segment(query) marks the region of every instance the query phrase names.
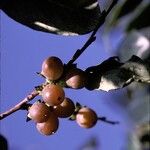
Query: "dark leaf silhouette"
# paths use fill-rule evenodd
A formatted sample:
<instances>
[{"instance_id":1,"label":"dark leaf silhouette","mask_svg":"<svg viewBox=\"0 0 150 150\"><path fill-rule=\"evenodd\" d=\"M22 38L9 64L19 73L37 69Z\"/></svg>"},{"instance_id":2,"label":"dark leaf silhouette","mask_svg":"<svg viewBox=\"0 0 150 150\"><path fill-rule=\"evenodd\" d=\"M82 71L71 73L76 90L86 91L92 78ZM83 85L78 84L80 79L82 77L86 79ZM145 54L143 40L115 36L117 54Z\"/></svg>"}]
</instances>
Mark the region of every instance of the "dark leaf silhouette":
<instances>
[{"instance_id":1,"label":"dark leaf silhouette","mask_svg":"<svg viewBox=\"0 0 150 150\"><path fill-rule=\"evenodd\" d=\"M126 0L124 4L121 9L121 10L118 14L118 18L120 18L132 12L132 10L133 12L135 8L136 9L138 5L143 1L141 0Z\"/></svg>"},{"instance_id":2,"label":"dark leaf silhouette","mask_svg":"<svg viewBox=\"0 0 150 150\"><path fill-rule=\"evenodd\" d=\"M45 32L47 32L64 35L72 35L85 34L95 29L96 26L101 15L100 9L97 0L66 0L33 0L1 0L0 5L1 9L10 17L16 21L33 29Z\"/></svg>"},{"instance_id":3,"label":"dark leaf silhouette","mask_svg":"<svg viewBox=\"0 0 150 150\"><path fill-rule=\"evenodd\" d=\"M0 146L1 150L8 150L8 143L6 138L0 134Z\"/></svg>"},{"instance_id":4,"label":"dark leaf silhouette","mask_svg":"<svg viewBox=\"0 0 150 150\"><path fill-rule=\"evenodd\" d=\"M138 29L145 28L150 26L150 22L148 18L149 18L150 10L150 3L149 3L138 16L134 18L128 26L127 29L127 31L129 31L133 29Z\"/></svg>"}]
</instances>

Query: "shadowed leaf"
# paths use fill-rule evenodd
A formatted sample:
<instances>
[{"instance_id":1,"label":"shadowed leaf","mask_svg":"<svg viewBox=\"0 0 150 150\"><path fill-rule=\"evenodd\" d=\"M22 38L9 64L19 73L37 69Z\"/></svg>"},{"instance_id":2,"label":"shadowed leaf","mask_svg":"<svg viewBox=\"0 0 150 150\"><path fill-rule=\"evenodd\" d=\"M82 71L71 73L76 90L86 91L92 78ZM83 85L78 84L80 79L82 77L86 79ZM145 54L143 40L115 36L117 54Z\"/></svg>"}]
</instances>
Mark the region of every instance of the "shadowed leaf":
<instances>
[{"instance_id":1,"label":"shadowed leaf","mask_svg":"<svg viewBox=\"0 0 150 150\"><path fill-rule=\"evenodd\" d=\"M136 9L138 5L143 1L141 0L126 0L126 1L122 7L120 12L118 13L118 17L115 19L118 19L132 12L132 10L133 12L135 8Z\"/></svg>"},{"instance_id":2,"label":"shadowed leaf","mask_svg":"<svg viewBox=\"0 0 150 150\"><path fill-rule=\"evenodd\" d=\"M16 21L31 28L35 30L57 34L64 35L72 35L85 34L95 29L96 26L101 15L100 9L97 0L86 0L88 1L82 0L50 0L1 0L0 5L1 9L10 17Z\"/></svg>"},{"instance_id":3,"label":"shadowed leaf","mask_svg":"<svg viewBox=\"0 0 150 150\"><path fill-rule=\"evenodd\" d=\"M0 135L0 149L3 150L8 150L8 144L7 140L4 136Z\"/></svg>"},{"instance_id":4,"label":"shadowed leaf","mask_svg":"<svg viewBox=\"0 0 150 150\"><path fill-rule=\"evenodd\" d=\"M149 16L150 12L150 3L149 3L138 16L135 17L128 26L126 30L129 31L133 29L138 29L145 28L150 26Z\"/></svg>"}]
</instances>

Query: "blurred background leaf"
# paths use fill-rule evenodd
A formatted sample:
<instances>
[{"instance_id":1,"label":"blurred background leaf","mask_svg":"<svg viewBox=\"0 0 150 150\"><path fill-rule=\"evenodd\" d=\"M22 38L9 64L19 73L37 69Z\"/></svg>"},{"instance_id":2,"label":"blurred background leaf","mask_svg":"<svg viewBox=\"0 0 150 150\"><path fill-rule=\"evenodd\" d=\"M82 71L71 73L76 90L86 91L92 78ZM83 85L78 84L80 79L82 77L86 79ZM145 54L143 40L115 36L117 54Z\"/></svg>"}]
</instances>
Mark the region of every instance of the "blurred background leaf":
<instances>
[{"instance_id":1,"label":"blurred background leaf","mask_svg":"<svg viewBox=\"0 0 150 150\"><path fill-rule=\"evenodd\" d=\"M141 11L142 12L138 14L140 15L138 15L134 18L133 19L127 27L127 30L128 32L132 30L133 29L138 29L145 28L149 26L150 26L150 20L147 18L149 18L150 10L150 2L148 5L144 7Z\"/></svg>"},{"instance_id":2,"label":"blurred background leaf","mask_svg":"<svg viewBox=\"0 0 150 150\"><path fill-rule=\"evenodd\" d=\"M79 150L100 150L100 148L99 141L97 137L91 137L84 142L86 143L84 143L80 146Z\"/></svg>"},{"instance_id":3,"label":"blurred background leaf","mask_svg":"<svg viewBox=\"0 0 150 150\"><path fill-rule=\"evenodd\" d=\"M7 140L4 136L0 134L0 149L3 150L8 150L8 144Z\"/></svg>"},{"instance_id":4,"label":"blurred background leaf","mask_svg":"<svg viewBox=\"0 0 150 150\"><path fill-rule=\"evenodd\" d=\"M106 22L104 29L105 30L105 34L109 33L113 28L117 28L118 26L123 28L127 28L128 26L128 31L132 29L138 29L146 27L150 25L149 19L148 18L149 12L150 2L146 0L121 0L123 1L119 1L118 3L113 10L112 10L107 19Z\"/></svg>"}]
</instances>

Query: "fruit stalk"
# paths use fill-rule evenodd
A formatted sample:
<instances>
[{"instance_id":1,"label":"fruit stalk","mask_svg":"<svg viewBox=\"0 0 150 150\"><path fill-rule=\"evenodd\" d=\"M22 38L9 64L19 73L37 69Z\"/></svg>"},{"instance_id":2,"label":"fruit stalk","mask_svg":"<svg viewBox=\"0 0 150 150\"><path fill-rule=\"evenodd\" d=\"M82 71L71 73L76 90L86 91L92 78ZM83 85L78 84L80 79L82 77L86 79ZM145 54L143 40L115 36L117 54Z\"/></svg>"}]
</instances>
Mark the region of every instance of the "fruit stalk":
<instances>
[{"instance_id":1,"label":"fruit stalk","mask_svg":"<svg viewBox=\"0 0 150 150\"><path fill-rule=\"evenodd\" d=\"M119 122L117 121L113 121L109 120L108 121L106 117L98 117L98 120L102 121L109 124L116 125L114 124L119 124Z\"/></svg>"},{"instance_id":2,"label":"fruit stalk","mask_svg":"<svg viewBox=\"0 0 150 150\"><path fill-rule=\"evenodd\" d=\"M16 105L3 113L0 114L0 120L4 119L5 118L15 112L21 109L23 109L23 108L25 105L26 104L36 97L37 96L39 95L39 92L35 90L33 91L29 94L26 96L28 97L26 97L20 102Z\"/></svg>"},{"instance_id":3,"label":"fruit stalk","mask_svg":"<svg viewBox=\"0 0 150 150\"><path fill-rule=\"evenodd\" d=\"M95 29L93 31L91 35L82 47L82 48L77 50L71 59L68 63L67 65L73 64L85 50L96 40L96 36L95 36L98 30L105 22L105 20L107 16L114 6L117 4L118 0L113 0L112 4L110 6L107 11L103 11L100 18L99 17L99 22Z\"/></svg>"}]
</instances>

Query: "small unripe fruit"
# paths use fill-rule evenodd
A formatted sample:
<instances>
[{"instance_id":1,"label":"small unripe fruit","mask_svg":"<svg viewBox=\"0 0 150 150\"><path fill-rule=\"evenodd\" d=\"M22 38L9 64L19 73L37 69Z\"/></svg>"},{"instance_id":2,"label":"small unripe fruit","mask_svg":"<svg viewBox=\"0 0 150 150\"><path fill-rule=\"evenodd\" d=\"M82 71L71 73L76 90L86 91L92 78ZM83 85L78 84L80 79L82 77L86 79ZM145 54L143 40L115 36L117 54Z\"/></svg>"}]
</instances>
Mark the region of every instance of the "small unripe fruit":
<instances>
[{"instance_id":1,"label":"small unripe fruit","mask_svg":"<svg viewBox=\"0 0 150 150\"><path fill-rule=\"evenodd\" d=\"M96 123L98 118L96 112L91 109L86 107L82 107L84 108L81 108L78 112L76 116L76 121L78 125L84 128L89 128L93 127Z\"/></svg>"},{"instance_id":2,"label":"small unripe fruit","mask_svg":"<svg viewBox=\"0 0 150 150\"><path fill-rule=\"evenodd\" d=\"M46 105L44 103L36 102L29 108L28 112L29 112L28 116L33 120L36 122L40 123L43 122L47 121L51 113L50 108Z\"/></svg>"},{"instance_id":3,"label":"small unripe fruit","mask_svg":"<svg viewBox=\"0 0 150 150\"><path fill-rule=\"evenodd\" d=\"M63 64L61 60L57 57L51 56L53 57L50 57L45 60L44 61L42 65L42 70L41 74L45 76L47 79L52 80L56 80L60 78L63 73Z\"/></svg>"},{"instance_id":4,"label":"small unripe fruit","mask_svg":"<svg viewBox=\"0 0 150 150\"><path fill-rule=\"evenodd\" d=\"M86 83L86 76L85 72L80 69L76 68L73 68L69 70L68 71L66 74L65 79L67 86L68 86L75 89L79 89L84 87Z\"/></svg>"},{"instance_id":5,"label":"small unripe fruit","mask_svg":"<svg viewBox=\"0 0 150 150\"><path fill-rule=\"evenodd\" d=\"M41 134L46 135L50 135L54 134L57 130L59 125L59 121L57 116L53 113L51 115L46 122L41 123L37 123L36 126L37 129Z\"/></svg>"},{"instance_id":6,"label":"small unripe fruit","mask_svg":"<svg viewBox=\"0 0 150 150\"><path fill-rule=\"evenodd\" d=\"M62 103L65 97L65 93L62 87L58 85L52 84L48 84L50 85L45 86L42 91L41 94L44 101L46 103L51 106L56 106Z\"/></svg>"},{"instance_id":7,"label":"small unripe fruit","mask_svg":"<svg viewBox=\"0 0 150 150\"><path fill-rule=\"evenodd\" d=\"M72 100L68 98L65 98L63 102L59 105L54 107L54 111L55 113L58 117L63 118L70 117L73 113L75 109L75 108L74 104Z\"/></svg>"}]
</instances>

